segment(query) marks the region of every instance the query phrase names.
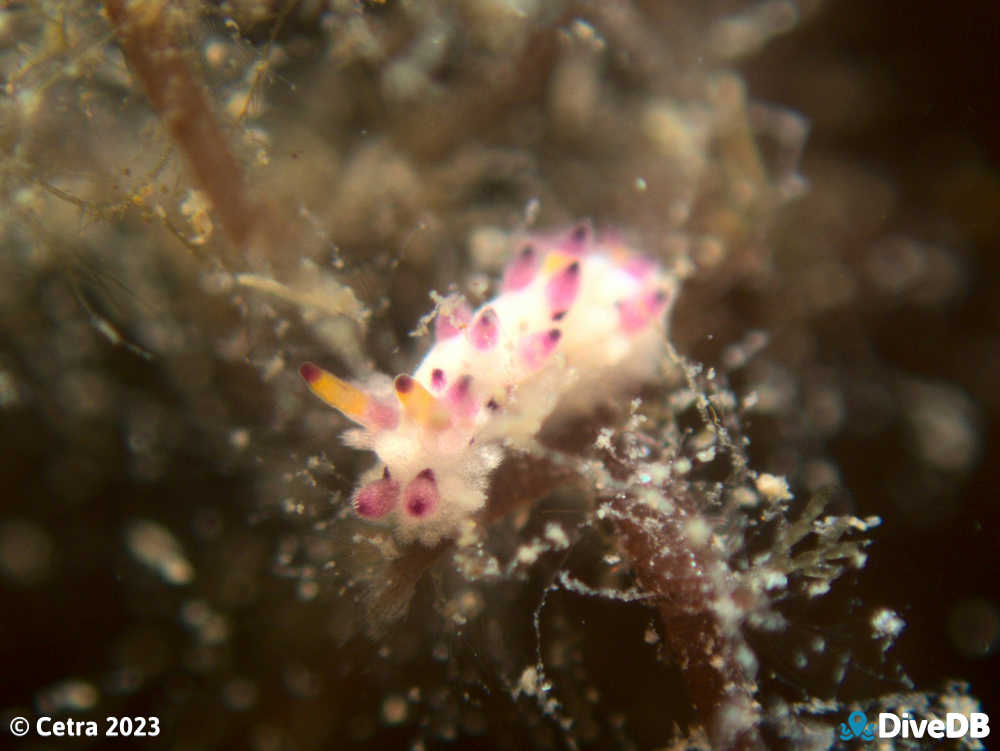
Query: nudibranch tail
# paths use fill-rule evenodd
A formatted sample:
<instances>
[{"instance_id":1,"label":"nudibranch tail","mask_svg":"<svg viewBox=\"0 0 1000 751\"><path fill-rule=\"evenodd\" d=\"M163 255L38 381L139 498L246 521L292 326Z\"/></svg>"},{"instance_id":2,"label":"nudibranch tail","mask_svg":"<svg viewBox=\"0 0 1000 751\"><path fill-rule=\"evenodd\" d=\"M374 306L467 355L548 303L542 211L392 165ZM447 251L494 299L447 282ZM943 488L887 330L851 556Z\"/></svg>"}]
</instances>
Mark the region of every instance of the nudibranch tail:
<instances>
[{"instance_id":1,"label":"nudibranch tail","mask_svg":"<svg viewBox=\"0 0 1000 751\"><path fill-rule=\"evenodd\" d=\"M633 334L646 328L648 324L665 310L669 301L669 294L664 290L648 290L631 299L619 301L617 305L621 328L628 334Z\"/></svg>"}]
</instances>

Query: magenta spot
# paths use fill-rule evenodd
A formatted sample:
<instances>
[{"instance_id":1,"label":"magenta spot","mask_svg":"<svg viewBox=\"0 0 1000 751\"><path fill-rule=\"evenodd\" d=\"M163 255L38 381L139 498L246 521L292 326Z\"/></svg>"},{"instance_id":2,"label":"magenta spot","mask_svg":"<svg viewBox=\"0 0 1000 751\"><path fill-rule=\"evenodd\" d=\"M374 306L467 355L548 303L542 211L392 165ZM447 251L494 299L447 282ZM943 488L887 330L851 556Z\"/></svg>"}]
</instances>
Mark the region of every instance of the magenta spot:
<instances>
[{"instance_id":1,"label":"magenta spot","mask_svg":"<svg viewBox=\"0 0 1000 751\"><path fill-rule=\"evenodd\" d=\"M300 365L299 372L302 378L308 383L314 383L319 380L322 374L322 370L317 366L309 361Z\"/></svg>"},{"instance_id":2,"label":"magenta spot","mask_svg":"<svg viewBox=\"0 0 1000 751\"><path fill-rule=\"evenodd\" d=\"M651 316L656 316L664 311L669 300L669 293L661 289L650 293L646 296L645 305Z\"/></svg>"},{"instance_id":3,"label":"magenta spot","mask_svg":"<svg viewBox=\"0 0 1000 751\"><path fill-rule=\"evenodd\" d=\"M555 349L561 337L561 331L557 329L552 329L547 331L534 333L521 338L518 343L518 354L524 366L529 370L536 370L542 366Z\"/></svg>"},{"instance_id":4,"label":"magenta spot","mask_svg":"<svg viewBox=\"0 0 1000 751\"><path fill-rule=\"evenodd\" d=\"M580 283L580 265L578 261L574 261L551 278L546 287L546 295L551 310L556 313L565 312L573 303L579 291Z\"/></svg>"},{"instance_id":5,"label":"magenta spot","mask_svg":"<svg viewBox=\"0 0 1000 751\"><path fill-rule=\"evenodd\" d=\"M353 501L354 510L362 517L373 519L382 517L389 513L396 505L400 496L399 484L390 478L386 469L383 478L363 486L356 495Z\"/></svg>"},{"instance_id":6,"label":"magenta spot","mask_svg":"<svg viewBox=\"0 0 1000 751\"><path fill-rule=\"evenodd\" d=\"M517 291L529 285L536 275L539 264L538 254L533 246L529 245L524 247L507 269L503 281L503 291Z\"/></svg>"},{"instance_id":7,"label":"magenta spot","mask_svg":"<svg viewBox=\"0 0 1000 751\"><path fill-rule=\"evenodd\" d=\"M462 375L447 392L446 399L453 413L461 417L466 418L473 417L478 410L478 406L472 393L471 386L472 378L468 375Z\"/></svg>"},{"instance_id":8,"label":"magenta spot","mask_svg":"<svg viewBox=\"0 0 1000 751\"><path fill-rule=\"evenodd\" d=\"M587 252L591 244L593 232L592 227L589 222L581 222L573 227L565 237L561 244L561 250L572 255L581 255Z\"/></svg>"},{"instance_id":9,"label":"magenta spot","mask_svg":"<svg viewBox=\"0 0 1000 751\"><path fill-rule=\"evenodd\" d=\"M443 340L451 338L460 333L462 329L466 327L471 319L472 315L472 310L464 301L456 305L449 313L444 313L439 310L438 314L435 318L435 336L437 340Z\"/></svg>"},{"instance_id":10,"label":"magenta spot","mask_svg":"<svg viewBox=\"0 0 1000 751\"><path fill-rule=\"evenodd\" d=\"M413 390L414 384L413 378L406 374L399 374L394 381L395 390L400 394L406 394Z\"/></svg>"},{"instance_id":11,"label":"magenta spot","mask_svg":"<svg viewBox=\"0 0 1000 751\"><path fill-rule=\"evenodd\" d=\"M430 513L433 506L431 499L418 493L415 493L410 495L406 505L406 509L412 516L419 517L423 517Z\"/></svg>"},{"instance_id":12,"label":"magenta spot","mask_svg":"<svg viewBox=\"0 0 1000 751\"><path fill-rule=\"evenodd\" d=\"M431 378L431 385L436 390L440 390L444 388L446 384L446 378L444 372L439 368L432 369Z\"/></svg>"},{"instance_id":13,"label":"magenta spot","mask_svg":"<svg viewBox=\"0 0 1000 751\"><path fill-rule=\"evenodd\" d=\"M490 306L481 311L475 321L469 328L469 338L474 347L481 350L490 350L496 345L499 338L499 324L496 313Z\"/></svg>"},{"instance_id":14,"label":"magenta spot","mask_svg":"<svg viewBox=\"0 0 1000 751\"><path fill-rule=\"evenodd\" d=\"M432 513L438 505L440 498L433 471L429 468L420 472L407 486L403 494L403 505L408 514L415 517L425 517Z\"/></svg>"}]
</instances>

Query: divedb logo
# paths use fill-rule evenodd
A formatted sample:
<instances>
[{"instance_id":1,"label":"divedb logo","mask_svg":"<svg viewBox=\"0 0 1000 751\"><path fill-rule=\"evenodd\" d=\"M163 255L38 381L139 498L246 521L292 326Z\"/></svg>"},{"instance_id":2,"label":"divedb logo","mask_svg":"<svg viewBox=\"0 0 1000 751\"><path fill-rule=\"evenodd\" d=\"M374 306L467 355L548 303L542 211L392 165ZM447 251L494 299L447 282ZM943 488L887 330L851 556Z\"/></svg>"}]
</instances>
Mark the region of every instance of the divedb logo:
<instances>
[{"instance_id":1,"label":"divedb logo","mask_svg":"<svg viewBox=\"0 0 1000 751\"><path fill-rule=\"evenodd\" d=\"M893 713L879 713L877 723L869 721L862 711L854 711L849 716L846 722L840 723L839 737L843 742L855 739L868 741L877 738L909 738L916 739L929 738L933 739L970 737L976 739L986 738L989 734L989 716L984 713L972 713L968 714L948 712L943 720L936 717L918 718L905 711L900 715Z\"/></svg>"}]
</instances>

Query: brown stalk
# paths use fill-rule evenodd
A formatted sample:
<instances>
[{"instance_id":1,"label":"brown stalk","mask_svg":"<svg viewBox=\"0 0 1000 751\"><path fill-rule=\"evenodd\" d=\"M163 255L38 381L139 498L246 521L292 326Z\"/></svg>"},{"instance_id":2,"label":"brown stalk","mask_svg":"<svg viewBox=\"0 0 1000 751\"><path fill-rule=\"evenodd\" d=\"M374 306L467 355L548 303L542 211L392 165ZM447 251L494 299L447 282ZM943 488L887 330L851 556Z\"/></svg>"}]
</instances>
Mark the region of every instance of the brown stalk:
<instances>
[{"instance_id":1,"label":"brown stalk","mask_svg":"<svg viewBox=\"0 0 1000 751\"><path fill-rule=\"evenodd\" d=\"M281 237L266 208L252 198L243 171L233 154L202 87L190 68L184 51L177 38L181 11L174 5L154 0L139 3L126 0L104 0L104 5L130 68L143 87L173 141L184 155L197 182L210 200L226 235L235 251L243 256L261 244Z\"/></svg>"},{"instance_id":2,"label":"brown stalk","mask_svg":"<svg viewBox=\"0 0 1000 751\"><path fill-rule=\"evenodd\" d=\"M682 672L688 694L715 751L763 751L767 748L760 734L755 682L737 658L745 645L736 625L726 624L716 604L731 598L738 609L750 605L746 592L734 581L727 563L708 544L699 544L690 524L705 520L697 499L687 489L668 485L660 490L670 503L670 511L643 504L627 493L597 499L599 504L609 504L620 543L642 588L655 597L669 651ZM541 443L561 453L583 456L591 452L600 427L621 422L612 411L600 411L594 415L543 431ZM567 469L550 465L547 476L540 459L532 471L523 473L520 482L531 484L544 477L548 483L538 483L539 494L517 493L513 498L536 498L552 489L557 481L571 482ZM625 483L636 470L615 452L603 450L599 455L605 468L617 482Z\"/></svg>"},{"instance_id":3,"label":"brown stalk","mask_svg":"<svg viewBox=\"0 0 1000 751\"><path fill-rule=\"evenodd\" d=\"M689 697L715 751L763 751L767 748L760 734L755 680L739 660L740 653L750 654L739 632L739 618L727 623L716 604L732 601L736 608L745 609L751 604L744 589L736 582L726 561L708 544L701 544L691 526L705 520L697 499L685 488L667 486L661 490L670 504L670 511L643 504L627 493L598 499L610 506L620 543L643 590L655 596L668 647L683 676ZM525 457L500 468L494 476L491 489L490 518L497 518L523 503L531 502L561 485L582 482L569 466L556 465L542 458ZM581 456L589 454L601 426L618 422L613 413L600 411L596 415L543 430L541 443L562 453ZM626 482L634 471L613 452L601 451L603 465L616 481Z\"/></svg>"},{"instance_id":4,"label":"brown stalk","mask_svg":"<svg viewBox=\"0 0 1000 751\"><path fill-rule=\"evenodd\" d=\"M759 733L758 709L755 700L756 684L737 658L744 641L735 627L727 627L715 604L729 597L739 600L739 590L726 591L728 567L709 546L695 544L690 533L690 523L703 517L694 499L682 492L669 495L674 510L666 514L626 495L606 499L614 510L620 539L638 580L645 590L659 596L657 605L671 653L682 671L690 698L705 728L714 751L753 751L767 749Z\"/></svg>"}]
</instances>

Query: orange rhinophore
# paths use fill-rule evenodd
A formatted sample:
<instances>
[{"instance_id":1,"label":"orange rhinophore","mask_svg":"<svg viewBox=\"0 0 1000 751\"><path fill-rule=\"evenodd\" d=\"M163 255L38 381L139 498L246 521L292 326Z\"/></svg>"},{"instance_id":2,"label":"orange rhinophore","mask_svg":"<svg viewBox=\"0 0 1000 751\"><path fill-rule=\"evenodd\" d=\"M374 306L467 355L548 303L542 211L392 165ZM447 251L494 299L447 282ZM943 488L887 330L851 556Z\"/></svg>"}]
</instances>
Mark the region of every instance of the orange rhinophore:
<instances>
[{"instance_id":1,"label":"orange rhinophore","mask_svg":"<svg viewBox=\"0 0 1000 751\"><path fill-rule=\"evenodd\" d=\"M450 419L448 412L424 386L407 374L401 374L396 377L394 384L397 397L407 415L414 423L427 428L442 429L448 426Z\"/></svg>"}]
</instances>

